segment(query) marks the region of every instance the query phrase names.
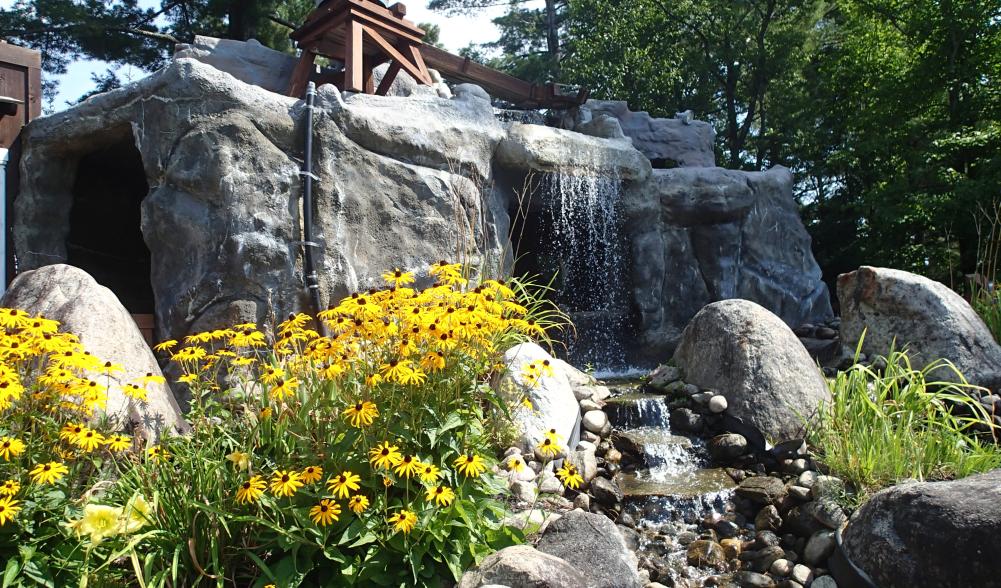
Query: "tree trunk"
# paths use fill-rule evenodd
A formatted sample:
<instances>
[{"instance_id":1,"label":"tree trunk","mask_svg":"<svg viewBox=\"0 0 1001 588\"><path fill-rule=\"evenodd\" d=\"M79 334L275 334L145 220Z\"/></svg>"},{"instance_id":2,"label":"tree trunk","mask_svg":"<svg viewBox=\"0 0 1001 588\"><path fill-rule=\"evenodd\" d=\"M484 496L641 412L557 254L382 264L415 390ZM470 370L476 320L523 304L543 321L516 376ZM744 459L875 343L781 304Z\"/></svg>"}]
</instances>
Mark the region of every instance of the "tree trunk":
<instances>
[{"instance_id":1,"label":"tree trunk","mask_svg":"<svg viewBox=\"0 0 1001 588\"><path fill-rule=\"evenodd\" d=\"M560 76L560 63L561 59L560 50L558 28L558 22L556 12L556 4L557 0L546 0L546 20L547 50L549 54L552 69L553 81L558 81Z\"/></svg>"}]
</instances>

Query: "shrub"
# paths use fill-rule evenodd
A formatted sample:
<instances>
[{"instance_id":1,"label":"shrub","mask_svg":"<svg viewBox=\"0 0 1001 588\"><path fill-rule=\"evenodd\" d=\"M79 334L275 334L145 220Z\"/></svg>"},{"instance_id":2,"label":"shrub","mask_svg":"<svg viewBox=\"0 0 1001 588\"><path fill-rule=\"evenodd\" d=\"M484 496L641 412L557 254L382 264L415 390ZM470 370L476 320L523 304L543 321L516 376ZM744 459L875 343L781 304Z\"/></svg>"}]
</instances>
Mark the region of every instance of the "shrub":
<instances>
[{"instance_id":1,"label":"shrub","mask_svg":"<svg viewBox=\"0 0 1001 588\"><path fill-rule=\"evenodd\" d=\"M190 435L162 437L156 445L141 447L129 437L103 433L82 423L100 404L108 385L95 384L85 374L117 369L85 354L72 334L57 334L71 352L63 358L63 347L45 347L17 311L0 311L0 328L14 317L19 321L0 337L0 388L6 379L33 376L31 387L7 402L4 435L25 439L26 449L14 448L0 469L23 487L12 509L0 499L0 554L8 559L5 585L221 586L444 585L490 552L522 540L521 531L504 526L503 480L491 474L498 445L510 428L509 409L489 385L501 368L501 351L532 336L546 341L546 329L564 317L534 295L529 282L488 280L469 288L458 264L439 263L431 268L438 283L421 291L410 288L415 276L397 269L384 275L390 287L354 295L320 313L317 321L298 313L275 327L272 337L250 323L198 334L157 346L176 364L191 392ZM51 474L57 484L27 484L31 464L53 461L69 465ZM32 343L34 351L22 357L10 351L13 341ZM519 378L538 379L549 366L532 365ZM571 486L580 483L570 463L559 474ZM143 381L126 390L141 402ZM56 333L58 325L48 320L44 334Z\"/></svg>"},{"instance_id":2,"label":"shrub","mask_svg":"<svg viewBox=\"0 0 1001 588\"><path fill-rule=\"evenodd\" d=\"M821 408L818 421L811 429L810 441L832 473L854 486L862 498L882 488L906 479L935 480L958 478L1001 466L1001 453L993 435L982 436L977 429L995 431L991 417L976 399L978 388L965 382L958 370L949 361L939 360L919 370L912 367L906 352L892 350L885 358L886 366L882 373L864 365L856 365L829 381L832 397L831 403ZM957 383L940 381L932 376L940 370L950 370L956 377Z\"/></svg>"}]
</instances>

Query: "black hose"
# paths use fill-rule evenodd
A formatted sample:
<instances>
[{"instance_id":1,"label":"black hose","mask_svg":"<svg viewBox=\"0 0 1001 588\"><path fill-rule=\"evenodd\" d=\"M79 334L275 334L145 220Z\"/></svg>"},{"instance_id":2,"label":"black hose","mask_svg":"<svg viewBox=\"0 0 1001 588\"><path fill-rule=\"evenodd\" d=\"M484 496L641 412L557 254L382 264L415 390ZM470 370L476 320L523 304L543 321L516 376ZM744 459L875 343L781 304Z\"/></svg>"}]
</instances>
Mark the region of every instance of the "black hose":
<instances>
[{"instance_id":1,"label":"black hose","mask_svg":"<svg viewBox=\"0 0 1001 588\"><path fill-rule=\"evenodd\" d=\"M304 280L312 303L314 316L320 312L321 306L318 277L315 269L314 250L319 245L314 242L312 233L313 217L312 184L315 177L312 171L313 121L314 102L316 89L315 83L311 81L307 85L306 98L306 122L304 155L301 175L303 179L303 217L304 265ZM323 329L322 321L317 321L322 333Z\"/></svg>"}]
</instances>

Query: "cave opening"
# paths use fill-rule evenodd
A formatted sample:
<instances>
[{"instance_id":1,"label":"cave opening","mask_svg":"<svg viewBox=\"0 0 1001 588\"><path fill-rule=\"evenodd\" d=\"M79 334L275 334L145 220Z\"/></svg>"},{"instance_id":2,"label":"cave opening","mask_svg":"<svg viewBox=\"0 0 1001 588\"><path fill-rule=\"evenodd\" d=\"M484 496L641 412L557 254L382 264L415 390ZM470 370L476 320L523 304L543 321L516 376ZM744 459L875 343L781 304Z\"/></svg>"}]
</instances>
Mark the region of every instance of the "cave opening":
<instances>
[{"instance_id":1,"label":"cave opening","mask_svg":"<svg viewBox=\"0 0 1001 588\"><path fill-rule=\"evenodd\" d=\"M154 296L151 283L151 257L141 232L141 204L149 190L140 154L129 133L119 140L103 145L79 159L72 191L73 200L69 222L69 233L66 241L67 263L87 271L96 281L112 290L129 312L134 315L152 315L154 311Z\"/></svg>"}]
</instances>

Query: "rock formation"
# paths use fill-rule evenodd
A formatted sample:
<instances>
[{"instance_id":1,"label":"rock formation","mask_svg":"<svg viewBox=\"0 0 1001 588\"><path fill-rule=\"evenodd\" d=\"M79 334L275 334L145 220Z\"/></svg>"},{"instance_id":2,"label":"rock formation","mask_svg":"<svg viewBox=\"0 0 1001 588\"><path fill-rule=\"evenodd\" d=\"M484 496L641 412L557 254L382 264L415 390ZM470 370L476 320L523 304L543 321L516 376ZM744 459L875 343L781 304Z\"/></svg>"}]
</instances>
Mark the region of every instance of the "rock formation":
<instances>
[{"instance_id":1,"label":"rock formation","mask_svg":"<svg viewBox=\"0 0 1001 588\"><path fill-rule=\"evenodd\" d=\"M520 205L514 193L531 174L600 175L606 183L621 183L625 243L616 311L636 330L621 337L630 363L652 364L671 352L684 325L705 304L722 298L745 297L766 306L792 325L821 321L832 313L791 194L791 175L784 169L755 174L712 168L712 132L706 123L654 119L643 113L630 113L623 104L591 102L581 108L573 130L502 121L480 87L462 83L448 100L442 91L397 89L400 96L343 95L330 85L318 89L314 131L314 240L323 305L380 282L379 273L394 266L416 271L439 259L466 261L485 272L512 271L513 251L536 254L539 243L507 241ZM174 338L227 323L251 321L267 324L289 312L310 309L304 292L300 165L305 119L303 102L271 91L282 88L289 59L259 46L199 38L164 69L144 79L30 124L25 131L21 191L15 205L14 239L20 269L70 261L66 243L72 230L113 230L117 227L70 227L75 184L95 153L114 145L135 152L149 191L134 197L142 212L142 238L149 252L158 336ZM693 167L652 169L674 164Z\"/></svg>"}]
</instances>

